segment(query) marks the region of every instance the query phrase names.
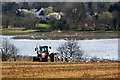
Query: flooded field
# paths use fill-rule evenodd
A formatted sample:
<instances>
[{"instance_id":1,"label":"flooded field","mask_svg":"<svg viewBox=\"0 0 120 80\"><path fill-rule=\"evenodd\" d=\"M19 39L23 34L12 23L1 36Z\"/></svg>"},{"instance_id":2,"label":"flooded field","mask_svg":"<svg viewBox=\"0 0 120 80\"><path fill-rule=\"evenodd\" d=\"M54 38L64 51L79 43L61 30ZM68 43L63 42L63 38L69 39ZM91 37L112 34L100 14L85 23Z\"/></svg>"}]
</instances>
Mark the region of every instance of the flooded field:
<instances>
[{"instance_id":1,"label":"flooded field","mask_svg":"<svg viewBox=\"0 0 120 80\"><path fill-rule=\"evenodd\" d=\"M118 47L119 43L118 42L119 38L116 38L112 39L100 39L84 40L77 40L78 44L85 54L84 53L83 58L89 57L88 58L96 57L101 58L110 59L114 60L112 59L118 60L119 53L118 51ZM40 44L38 45L51 45L52 49L52 51L57 53L58 52L57 49L60 45L66 42L67 41L62 39L60 40L37 40L21 39L9 39L14 36L0 36L2 38L8 38L12 44L13 43L19 50L19 54L24 55L32 56L36 56L36 54L34 50L35 46L36 48L36 45Z\"/></svg>"}]
</instances>

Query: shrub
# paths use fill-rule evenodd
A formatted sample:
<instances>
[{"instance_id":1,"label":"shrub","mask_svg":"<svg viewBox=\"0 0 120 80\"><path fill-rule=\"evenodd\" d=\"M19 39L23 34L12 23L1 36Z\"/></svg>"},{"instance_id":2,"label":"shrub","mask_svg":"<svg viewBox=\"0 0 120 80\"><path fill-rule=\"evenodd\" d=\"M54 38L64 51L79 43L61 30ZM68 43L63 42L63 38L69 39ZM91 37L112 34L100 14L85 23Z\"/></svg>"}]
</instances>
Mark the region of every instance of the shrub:
<instances>
[{"instance_id":1,"label":"shrub","mask_svg":"<svg viewBox=\"0 0 120 80\"><path fill-rule=\"evenodd\" d=\"M99 17L100 22L106 24L110 24L112 20L112 14L109 12L104 12L101 16L100 14L100 19Z\"/></svg>"},{"instance_id":2,"label":"shrub","mask_svg":"<svg viewBox=\"0 0 120 80\"><path fill-rule=\"evenodd\" d=\"M63 44L60 46L59 46L57 50L62 54L60 54L62 58L63 56L65 59L65 61L68 61L68 59L72 58L74 62L76 59L80 59L84 53L83 52L80 48L81 47L77 45L79 44L75 41L73 40L69 40Z\"/></svg>"},{"instance_id":3,"label":"shrub","mask_svg":"<svg viewBox=\"0 0 120 80\"><path fill-rule=\"evenodd\" d=\"M0 53L2 56L2 61L6 61L12 58L13 58L15 62L16 60L17 55L18 57L18 50L15 45L10 43L9 40L5 39L3 39L3 41L1 45L2 47Z\"/></svg>"}]
</instances>

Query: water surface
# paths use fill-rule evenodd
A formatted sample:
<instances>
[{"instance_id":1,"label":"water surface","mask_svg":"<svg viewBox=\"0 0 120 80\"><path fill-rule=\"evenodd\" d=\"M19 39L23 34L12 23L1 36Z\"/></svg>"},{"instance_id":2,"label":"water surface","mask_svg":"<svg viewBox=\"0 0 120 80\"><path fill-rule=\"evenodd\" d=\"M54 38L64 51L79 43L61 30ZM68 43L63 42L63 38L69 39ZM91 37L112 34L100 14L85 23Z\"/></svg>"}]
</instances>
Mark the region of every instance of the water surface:
<instances>
[{"instance_id":1,"label":"water surface","mask_svg":"<svg viewBox=\"0 0 120 80\"><path fill-rule=\"evenodd\" d=\"M114 59L118 59L118 39L116 38L114 39L101 39L85 40L78 40L78 44L84 52L86 54L82 57L94 57L105 58ZM58 52L57 49L59 46L65 42L67 41L65 40L37 40L21 39L12 39L10 38L14 36L1 36L0 34L0 38L8 38L10 42L14 44L19 50L19 54L23 55L36 56L36 54L34 50L35 46L36 48L36 45L40 44L41 45L51 45L53 53L54 52Z\"/></svg>"}]
</instances>

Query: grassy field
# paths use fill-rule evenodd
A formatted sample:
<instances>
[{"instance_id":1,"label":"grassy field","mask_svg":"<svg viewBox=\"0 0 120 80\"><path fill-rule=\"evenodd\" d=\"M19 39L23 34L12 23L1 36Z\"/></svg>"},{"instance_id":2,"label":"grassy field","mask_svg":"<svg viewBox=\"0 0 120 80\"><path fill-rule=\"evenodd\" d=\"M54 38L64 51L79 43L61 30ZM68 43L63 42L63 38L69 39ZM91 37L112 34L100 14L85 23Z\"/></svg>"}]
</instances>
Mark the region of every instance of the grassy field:
<instances>
[{"instance_id":1,"label":"grassy field","mask_svg":"<svg viewBox=\"0 0 120 80\"><path fill-rule=\"evenodd\" d=\"M2 30L2 35L16 35L15 38L16 39L33 39L31 36L34 36L34 39L66 39L66 38L69 39L80 39L78 40L83 39L104 39L115 38L119 38L119 37L118 35L120 31L64 31L60 32L56 31L50 32L36 32L36 30L30 30L16 29L6 29Z\"/></svg>"},{"instance_id":2,"label":"grassy field","mask_svg":"<svg viewBox=\"0 0 120 80\"><path fill-rule=\"evenodd\" d=\"M36 24L36 27L46 28L50 28L51 25L47 24Z\"/></svg>"},{"instance_id":3,"label":"grassy field","mask_svg":"<svg viewBox=\"0 0 120 80\"><path fill-rule=\"evenodd\" d=\"M2 34L5 35L20 35L33 33L36 31L34 30L29 30L17 29L4 29L3 31L2 29Z\"/></svg>"},{"instance_id":4,"label":"grassy field","mask_svg":"<svg viewBox=\"0 0 120 80\"><path fill-rule=\"evenodd\" d=\"M2 78L118 78L118 77L120 74L118 74L118 67L119 63L118 62L114 62L104 63L103 62L99 63L89 63L81 62L71 63L51 62L33 62L29 61L31 62L23 61L17 61L15 62L2 62L2 66L1 65L0 67L2 67L2 74Z\"/></svg>"}]
</instances>

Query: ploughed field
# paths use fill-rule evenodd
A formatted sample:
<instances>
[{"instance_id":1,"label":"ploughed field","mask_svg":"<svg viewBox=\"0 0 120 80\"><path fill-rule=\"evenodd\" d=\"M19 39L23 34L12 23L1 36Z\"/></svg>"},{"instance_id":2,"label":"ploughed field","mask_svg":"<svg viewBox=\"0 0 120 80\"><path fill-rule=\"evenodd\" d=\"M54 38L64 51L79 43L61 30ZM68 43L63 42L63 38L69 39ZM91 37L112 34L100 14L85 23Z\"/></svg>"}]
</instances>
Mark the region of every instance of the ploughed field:
<instances>
[{"instance_id":1,"label":"ploughed field","mask_svg":"<svg viewBox=\"0 0 120 80\"><path fill-rule=\"evenodd\" d=\"M54 62L33 62L29 61L31 62L23 61L17 61L15 62L2 62L2 67L1 65L2 71L2 78L118 78L119 74L118 73L119 63L117 62L105 62L107 63L101 62L99 63L95 62L91 62L87 63L83 62L70 63Z\"/></svg>"}]
</instances>

